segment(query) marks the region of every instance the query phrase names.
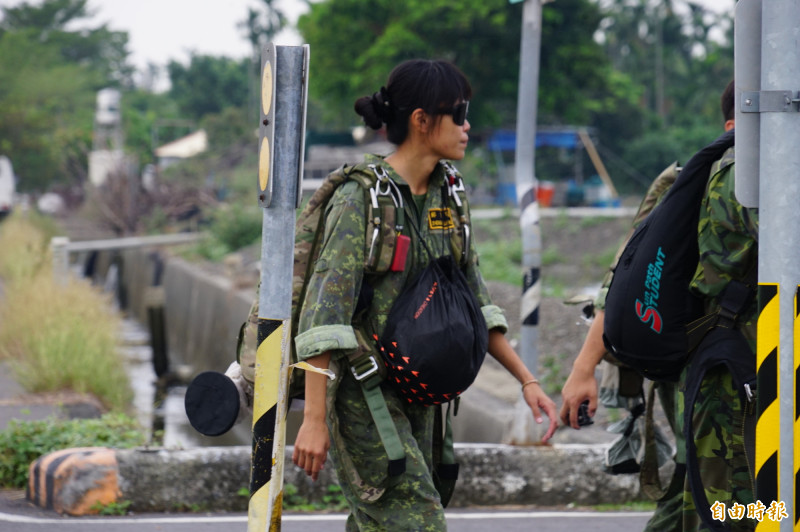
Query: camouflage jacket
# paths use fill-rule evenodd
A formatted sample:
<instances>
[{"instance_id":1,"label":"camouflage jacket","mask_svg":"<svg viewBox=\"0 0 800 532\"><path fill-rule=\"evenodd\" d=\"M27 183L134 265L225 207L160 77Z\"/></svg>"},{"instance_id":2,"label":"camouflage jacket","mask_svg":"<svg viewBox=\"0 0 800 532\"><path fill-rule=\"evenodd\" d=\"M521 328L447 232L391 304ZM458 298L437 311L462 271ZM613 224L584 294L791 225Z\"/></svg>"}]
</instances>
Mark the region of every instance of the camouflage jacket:
<instances>
[{"instance_id":1,"label":"camouflage jacket","mask_svg":"<svg viewBox=\"0 0 800 532\"><path fill-rule=\"evenodd\" d=\"M305 300L302 304L295 343L298 359L303 360L330 351L335 361L358 347L356 328L368 336L382 333L392 304L402 291L429 262L429 258L411 225L415 222L420 234L434 255L441 256L451 252L450 242L460 241L457 216L449 213L449 206L443 204L442 188L446 179L442 165L438 165L430 177L430 185L420 214L408 186L379 156L366 156L366 162L381 165L400 189L403 195L406 220L402 233L410 237L411 243L404 271L381 274L364 274L366 229L364 191L354 182L345 183L336 190L326 209L323 242L319 257L310 278ZM506 331L507 323L501 309L491 303L487 289L479 271L477 253L471 243L470 259L465 271L466 277L480 304L489 329L497 328ZM354 318L358 298L365 280L374 291L369 309Z\"/></svg>"},{"instance_id":2,"label":"camouflage jacket","mask_svg":"<svg viewBox=\"0 0 800 532\"><path fill-rule=\"evenodd\" d=\"M692 291L704 299L707 313L717 310L719 306L716 299L730 280L745 281L749 277L756 279L758 256L758 210L744 207L736 200L734 190L735 173L734 160L734 148L730 148L712 168L711 175L701 207L698 228L699 263L691 285ZM756 330L757 306L755 298L741 319L742 333L753 345Z\"/></svg>"}]
</instances>

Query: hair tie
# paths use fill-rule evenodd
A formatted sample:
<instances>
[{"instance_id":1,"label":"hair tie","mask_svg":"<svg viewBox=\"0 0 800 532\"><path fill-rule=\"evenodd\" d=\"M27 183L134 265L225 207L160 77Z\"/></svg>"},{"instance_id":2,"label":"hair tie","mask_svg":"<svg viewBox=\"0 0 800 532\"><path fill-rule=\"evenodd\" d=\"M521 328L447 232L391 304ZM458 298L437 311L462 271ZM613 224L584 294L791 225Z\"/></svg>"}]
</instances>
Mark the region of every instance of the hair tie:
<instances>
[{"instance_id":1,"label":"hair tie","mask_svg":"<svg viewBox=\"0 0 800 532\"><path fill-rule=\"evenodd\" d=\"M373 102L376 112L383 122L387 122L391 114L391 103L388 94L388 92L384 86L379 91L373 94Z\"/></svg>"}]
</instances>

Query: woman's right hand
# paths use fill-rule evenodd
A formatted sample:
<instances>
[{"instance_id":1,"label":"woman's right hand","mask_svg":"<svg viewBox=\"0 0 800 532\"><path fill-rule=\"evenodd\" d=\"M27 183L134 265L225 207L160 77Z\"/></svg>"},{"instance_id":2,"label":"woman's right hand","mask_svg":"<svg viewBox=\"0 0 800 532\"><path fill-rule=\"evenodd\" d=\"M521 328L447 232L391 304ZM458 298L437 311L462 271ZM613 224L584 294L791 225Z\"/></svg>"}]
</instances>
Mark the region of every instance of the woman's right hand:
<instances>
[{"instance_id":1,"label":"woman's right hand","mask_svg":"<svg viewBox=\"0 0 800 532\"><path fill-rule=\"evenodd\" d=\"M306 474L311 477L315 482L318 479L319 473L325 464L330 444L328 429L324 419L304 419L295 441L292 459L294 464L305 470Z\"/></svg>"},{"instance_id":2,"label":"woman's right hand","mask_svg":"<svg viewBox=\"0 0 800 532\"><path fill-rule=\"evenodd\" d=\"M327 375L311 371L307 371L305 377L305 390L304 413L303 421L296 437L292 459L294 464L305 470L306 474L316 481L320 471L325 464L330 446L330 440L326 420L326 413ZM330 353L323 354L306 360L311 365L321 369L327 369L330 364Z\"/></svg>"}]
</instances>

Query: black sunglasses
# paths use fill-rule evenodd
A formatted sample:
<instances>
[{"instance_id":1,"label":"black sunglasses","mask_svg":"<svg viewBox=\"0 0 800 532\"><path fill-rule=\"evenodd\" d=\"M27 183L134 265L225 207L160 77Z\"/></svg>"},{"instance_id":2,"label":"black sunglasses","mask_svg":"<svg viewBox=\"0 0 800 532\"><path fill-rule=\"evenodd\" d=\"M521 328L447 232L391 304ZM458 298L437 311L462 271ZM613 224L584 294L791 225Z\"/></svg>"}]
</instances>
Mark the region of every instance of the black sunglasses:
<instances>
[{"instance_id":1,"label":"black sunglasses","mask_svg":"<svg viewBox=\"0 0 800 532\"><path fill-rule=\"evenodd\" d=\"M447 109L442 109L438 111L438 114L452 115L452 119L454 123L459 126L463 126L466 120L469 106L469 101L465 101L457 104L451 108Z\"/></svg>"}]
</instances>

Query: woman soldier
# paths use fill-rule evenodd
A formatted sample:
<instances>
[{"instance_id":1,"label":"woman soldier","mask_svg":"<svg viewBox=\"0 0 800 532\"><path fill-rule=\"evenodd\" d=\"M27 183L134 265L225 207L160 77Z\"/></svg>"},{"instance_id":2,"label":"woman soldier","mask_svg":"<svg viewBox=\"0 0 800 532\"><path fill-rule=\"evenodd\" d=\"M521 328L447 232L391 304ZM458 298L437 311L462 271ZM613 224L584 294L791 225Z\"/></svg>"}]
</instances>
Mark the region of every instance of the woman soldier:
<instances>
[{"instance_id":1,"label":"woman soldier","mask_svg":"<svg viewBox=\"0 0 800 532\"><path fill-rule=\"evenodd\" d=\"M336 190L325 211L324 244L309 280L295 341L298 358L315 366L334 370L336 378L329 383L326 375L306 372L304 418L295 441L293 462L315 480L325 462L329 448L339 482L350 507L347 530L446 530L443 507L431 474L434 408L405 402L393 388L383 385L381 390L406 454L405 472L394 477L387 473L388 458L359 383L345 366L346 355L359 347L358 339L381 334L393 302L430 260L424 245L436 256L453 252L441 244L453 228L428 223L428 212L448 209L440 192L446 177L442 160L461 160L465 155L470 127L466 117L471 91L467 78L453 65L442 61L412 60L399 64L389 75L387 85L374 95L356 100L355 109L370 128L379 129L385 122L388 140L398 147L388 157L366 156L366 163L378 166L397 184L403 196L405 216L418 230L402 230L412 240L403 271L374 275L365 274L365 195L357 183L347 182ZM469 285L478 300L489 331L488 351L521 383L523 394L537 422L542 423L542 409L551 421L542 441L549 439L557 425L556 407L504 337L508 326L500 308L492 304L478 268L477 254L470 248L470 259L464 270ZM364 283L371 287L367 312L356 312Z\"/></svg>"}]
</instances>

